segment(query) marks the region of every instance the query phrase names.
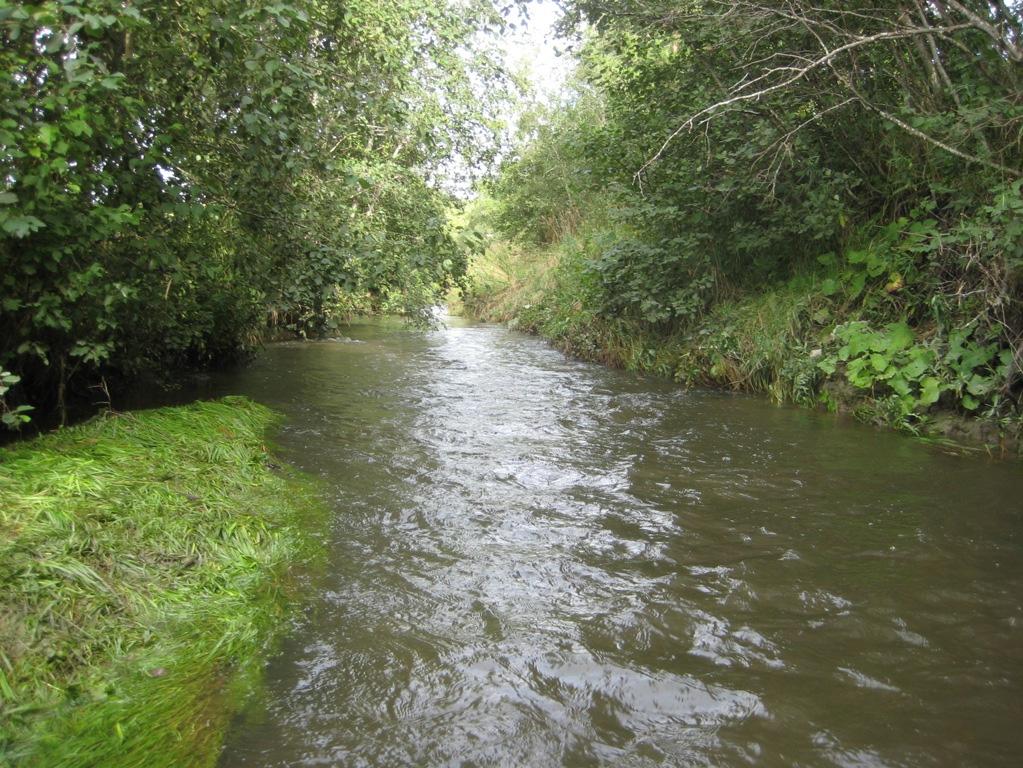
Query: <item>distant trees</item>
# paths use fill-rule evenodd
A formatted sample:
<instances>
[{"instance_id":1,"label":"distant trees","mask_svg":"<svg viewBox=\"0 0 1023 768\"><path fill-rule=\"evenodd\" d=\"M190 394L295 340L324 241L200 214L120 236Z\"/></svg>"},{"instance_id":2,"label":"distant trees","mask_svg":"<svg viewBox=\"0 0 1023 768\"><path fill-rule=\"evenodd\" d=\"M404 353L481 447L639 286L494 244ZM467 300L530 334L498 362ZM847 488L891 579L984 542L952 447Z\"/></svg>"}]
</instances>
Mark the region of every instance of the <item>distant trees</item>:
<instances>
[{"instance_id":1,"label":"distant trees","mask_svg":"<svg viewBox=\"0 0 1023 768\"><path fill-rule=\"evenodd\" d=\"M312 332L353 306L375 304L415 311L430 303L464 268L464 258L445 228L446 194L433 180L439 166L455 156L483 153L493 126L491 105L473 92L499 93L501 74L490 51L473 49L479 31L498 28L502 20L488 0L234 2L230 0L178 0L162 3L109 0L46 0L38 3L0 2L0 369L22 378L4 396L9 404L62 405L70 389L96 384L102 376L166 371L239 354L252 346L268 320L299 332Z\"/></svg>"}]
</instances>

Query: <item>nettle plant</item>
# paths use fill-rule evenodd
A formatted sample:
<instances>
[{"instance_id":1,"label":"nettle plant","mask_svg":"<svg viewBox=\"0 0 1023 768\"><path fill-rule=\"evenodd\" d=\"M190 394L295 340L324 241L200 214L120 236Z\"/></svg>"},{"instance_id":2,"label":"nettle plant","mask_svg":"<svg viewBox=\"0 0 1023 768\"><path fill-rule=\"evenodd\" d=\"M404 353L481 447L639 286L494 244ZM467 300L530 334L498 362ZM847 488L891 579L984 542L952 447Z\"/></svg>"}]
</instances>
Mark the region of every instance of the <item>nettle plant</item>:
<instances>
[{"instance_id":1,"label":"nettle plant","mask_svg":"<svg viewBox=\"0 0 1023 768\"><path fill-rule=\"evenodd\" d=\"M836 327L832 336L841 344L834 353L821 359L817 367L830 376L843 366L846 379L856 387L882 396L887 391L903 418L920 414L939 402L943 395L966 411L976 412L984 406L991 415L997 410L1012 361L1012 351L978 337L973 326L952 330L944 341L939 336L927 342L918 341L912 329L904 322L890 323L880 329L874 329L866 321L853 321Z\"/></svg>"}]
</instances>

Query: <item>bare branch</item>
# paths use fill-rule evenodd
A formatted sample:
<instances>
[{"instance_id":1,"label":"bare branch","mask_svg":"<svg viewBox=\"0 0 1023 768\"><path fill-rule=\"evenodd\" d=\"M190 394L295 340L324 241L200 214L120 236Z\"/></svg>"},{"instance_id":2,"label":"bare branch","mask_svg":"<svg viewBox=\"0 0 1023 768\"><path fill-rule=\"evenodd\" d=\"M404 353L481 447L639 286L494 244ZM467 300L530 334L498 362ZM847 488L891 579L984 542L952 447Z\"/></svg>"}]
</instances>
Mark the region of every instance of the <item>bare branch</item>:
<instances>
[{"instance_id":1,"label":"bare branch","mask_svg":"<svg viewBox=\"0 0 1023 768\"><path fill-rule=\"evenodd\" d=\"M913 27L897 30L890 30L869 35L856 37L845 44L829 50L825 47L825 53L802 67L776 67L741 85L738 93L715 103L693 114L671 133L654 155L648 159L636 173L637 178L660 159L673 141L686 130L690 130L700 118L719 112L723 108L742 102L757 101L770 94L784 90L804 79L812 72L829 65L844 54L879 42L911 38L923 35L933 34L932 28ZM756 90L749 90L750 87L781 72L794 72L782 81ZM945 27L941 30L946 34L974 27L970 22Z\"/></svg>"},{"instance_id":2,"label":"bare branch","mask_svg":"<svg viewBox=\"0 0 1023 768\"><path fill-rule=\"evenodd\" d=\"M771 194L774 195L778 177L781 167L780 156L793 138L805 128L831 113L839 110L857 101L857 97L850 97L815 114L812 117L801 123L777 140L769 147L758 155L758 158L763 157L773 149L774 153L769 167L774 167L776 171L772 174L771 189Z\"/></svg>"},{"instance_id":3,"label":"bare branch","mask_svg":"<svg viewBox=\"0 0 1023 768\"><path fill-rule=\"evenodd\" d=\"M993 24L988 20L981 17L956 0L943 0L949 5L972 22L973 26L987 34L1014 62L1023 62L1023 50L1005 35Z\"/></svg>"},{"instance_id":4,"label":"bare branch","mask_svg":"<svg viewBox=\"0 0 1023 768\"><path fill-rule=\"evenodd\" d=\"M857 100L866 108L913 136L940 149L968 162L982 165L999 171L1013 178L1023 177L1023 171L1009 167L976 155L969 154L918 129L903 120L864 98L850 82L845 83L856 95Z\"/></svg>"}]
</instances>

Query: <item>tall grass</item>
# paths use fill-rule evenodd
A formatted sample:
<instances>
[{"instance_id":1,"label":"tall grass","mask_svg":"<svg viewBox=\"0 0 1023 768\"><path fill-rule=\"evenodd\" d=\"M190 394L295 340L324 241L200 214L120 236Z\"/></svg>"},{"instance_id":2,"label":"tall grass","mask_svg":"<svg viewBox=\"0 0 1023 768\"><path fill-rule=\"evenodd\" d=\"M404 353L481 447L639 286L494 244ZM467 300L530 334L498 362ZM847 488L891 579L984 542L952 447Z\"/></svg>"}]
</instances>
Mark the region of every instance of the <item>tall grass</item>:
<instances>
[{"instance_id":1,"label":"tall grass","mask_svg":"<svg viewBox=\"0 0 1023 768\"><path fill-rule=\"evenodd\" d=\"M720 386L738 390L768 393L777 400L815 404L822 378L812 355L834 325L813 275L800 275L787 282L765 287L756 292L721 300L694 323L668 331L626 319L603 316L595 310L585 266L599 232L584 231L578 236L568 237L548 249L533 250L497 242L469 269L471 284L463 309L477 319L511 323L522 330L539 334L569 354L608 365L668 377L684 383Z\"/></svg>"},{"instance_id":2,"label":"tall grass","mask_svg":"<svg viewBox=\"0 0 1023 768\"><path fill-rule=\"evenodd\" d=\"M558 263L557 253L552 250L534 249L503 241L491 244L481 258L474 259L470 264L467 276L471 288L449 302L452 311L465 313L487 322L507 322L515 318L524 307L528 308L532 301L540 301L554 290L553 271Z\"/></svg>"},{"instance_id":3,"label":"tall grass","mask_svg":"<svg viewBox=\"0 0 1023 768\"><path fill-rule=\"evenodd\" d=\"M1023 422L1018 414L998 420L962 415L944 403L941 412L905 415L882 386L876 391L853 387L842 374L827 376L817 364L824 352L838 347L832 332L839 324L862 318L862 311L825 293L824 284L830 275L816 267L793 274L790 278L723 295L694 320L667 328L599 313L590 264L599 248L600 229L583 226L580 231L545 249L530 249L515 244L495 243L471 266L463 311L478 319L500 322L542 336L567 354L613 366L668 377L688 385L702 385L769 394L774 400L849 412L865 422L987 446L1005 453L1023 452ZM880 323L901 319L899 314L881 317Z\"/></svg>"},{"instance_id":4,"label":"tall grass","mask_svg":"<svg viewBox=\"0 0 1023 768\"><path fill-rule=\"evenodd\" d=\"M239 397L184 407L108 416L0 451L0 763L36 766L209 766L216 760L219 741L238 689L258 669L260 656L281 617L282 577L288 564L315 554L304 532L320 508L310 487L301 479L272 471L263 437L276 418L269 410Z\"/></svg>"}]
</instances>

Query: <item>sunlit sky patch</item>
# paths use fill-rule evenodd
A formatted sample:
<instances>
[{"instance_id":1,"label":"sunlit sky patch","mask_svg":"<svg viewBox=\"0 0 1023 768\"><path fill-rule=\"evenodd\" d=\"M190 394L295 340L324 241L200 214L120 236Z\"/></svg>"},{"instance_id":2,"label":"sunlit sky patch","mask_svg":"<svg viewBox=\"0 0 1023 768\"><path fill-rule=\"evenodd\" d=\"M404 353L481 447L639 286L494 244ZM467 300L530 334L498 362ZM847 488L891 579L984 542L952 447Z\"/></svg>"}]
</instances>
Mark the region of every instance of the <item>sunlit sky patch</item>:
<instances>
[{"instance_id":1,"label":"sunlit sky patch","mask_svg":"<svg viewBox=\"0 0 1023 768\"><path fill-rule=\"evenodd\" d=\"M566 41L557 37L556 26L562 13L555 0L532 0L528 5L528 14L515 13L496 44L503 53L506 71L526 80L527 92L501 106L498 114L504 126L503 146L497 154L503 157L510 148L520 116L531 104L556 104L573 68L573 60ZM467 199L474 196L474 185L493 165L474 164L461 157L453 157L441 165L441 171L437 181L445 188L460 198Z\"/></svg>"},{"instance_id":2,"label":"sunlit sky patch","mask_svg":"<svg viewBox=\"0 0 1023 768\"><path fill-rule=\"evenodd\" d=\"M565 43L557 41L554 28L561 15L560 8L551 0L536 0L529 4L528 18L516 22L516 28L507 34L504 43L506 61L510 71L525 75L532 83L537 97L542 100L555 96L563 87L571 68L571 57L567 54L557 55L557 51L564 49Z\"/></svg>"}]
</instances>

